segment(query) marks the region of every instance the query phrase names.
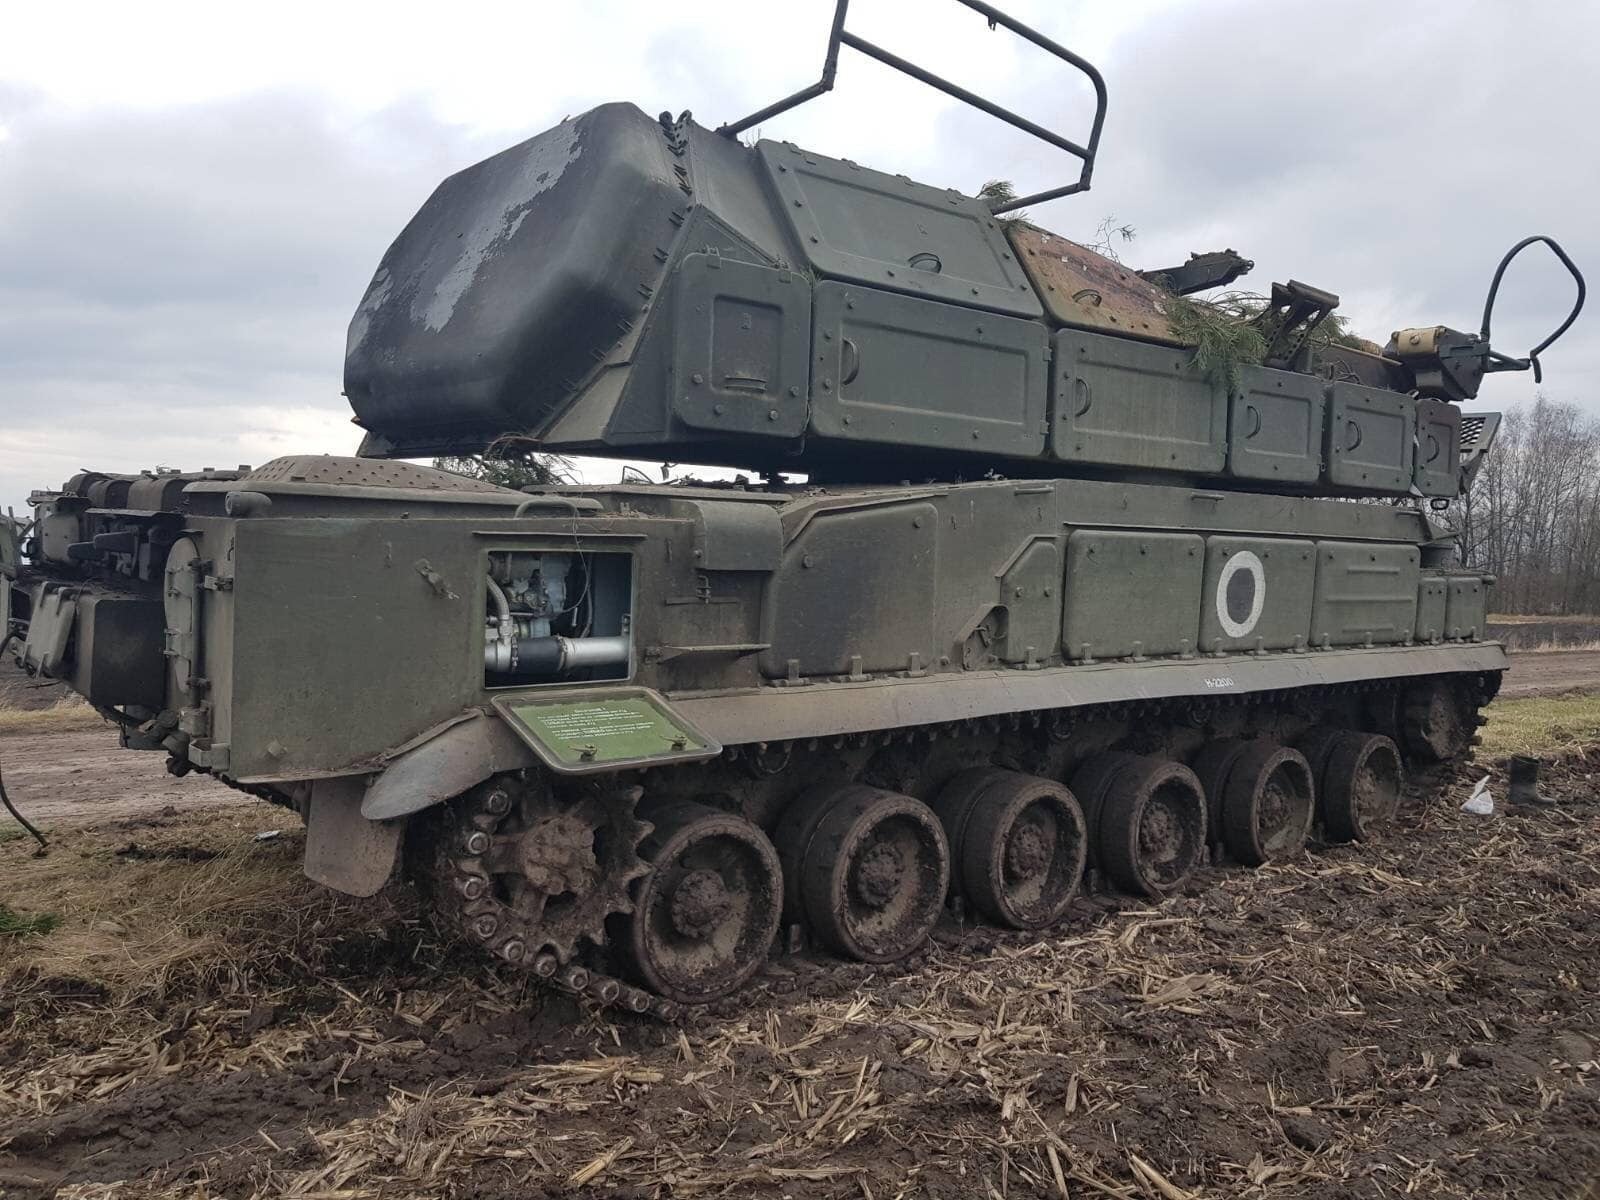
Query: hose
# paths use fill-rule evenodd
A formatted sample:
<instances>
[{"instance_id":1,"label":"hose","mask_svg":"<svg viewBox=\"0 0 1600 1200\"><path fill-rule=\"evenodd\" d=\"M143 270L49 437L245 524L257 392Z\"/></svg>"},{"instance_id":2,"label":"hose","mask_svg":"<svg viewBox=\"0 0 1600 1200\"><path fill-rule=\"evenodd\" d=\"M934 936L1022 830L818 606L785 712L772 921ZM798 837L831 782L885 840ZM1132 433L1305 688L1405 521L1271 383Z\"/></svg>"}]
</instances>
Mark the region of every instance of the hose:
<instances>
[{"instance_id":1,"label":"hose","mask_svg":"<svg viewBox=\"0 0 1600 1200\"><path fill-rule=\"evenodd\" d=\"M38 853L42 855L48 850L49 845L46 839L39 830L28 821L17 809L12 802L4 787L3 773L0 773L0 802L18 823L39 845L40 849Z\"/></svg>"}]
</instances>

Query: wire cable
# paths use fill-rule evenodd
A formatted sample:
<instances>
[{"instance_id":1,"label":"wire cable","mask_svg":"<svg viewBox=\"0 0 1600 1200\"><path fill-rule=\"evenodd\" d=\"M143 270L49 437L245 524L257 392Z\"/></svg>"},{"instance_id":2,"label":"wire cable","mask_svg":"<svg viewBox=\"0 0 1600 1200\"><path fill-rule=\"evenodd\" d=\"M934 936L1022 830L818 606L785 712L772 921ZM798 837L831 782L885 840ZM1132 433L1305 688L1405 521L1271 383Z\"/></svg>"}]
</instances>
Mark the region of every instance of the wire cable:
<instances>
[{"instance_id":1,"label":"wire cable","mask_svg":"<svg viewBox=\"0 0 1600 1200\"><path fill-rule=\"evenodd\" d=\"M18 823L39 845L41 855L48 850L49 844L44 835L21 814L11 800L4 786L3 773L0 773L0 802Z\"/></svg>"}]
</instances>

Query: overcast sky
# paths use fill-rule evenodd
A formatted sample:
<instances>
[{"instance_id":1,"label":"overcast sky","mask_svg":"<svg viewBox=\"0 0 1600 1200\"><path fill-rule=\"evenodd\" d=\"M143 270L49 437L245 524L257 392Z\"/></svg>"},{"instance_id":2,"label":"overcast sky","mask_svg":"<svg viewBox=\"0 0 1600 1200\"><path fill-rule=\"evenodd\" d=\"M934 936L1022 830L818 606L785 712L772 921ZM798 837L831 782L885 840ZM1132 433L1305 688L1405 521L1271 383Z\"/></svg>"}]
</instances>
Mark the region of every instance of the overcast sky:
<instances>
[{"instance_id":1,"label":"overcast sky","mask_svg":"<svg viewBox=\"0 0 1600 1200\"><path fill-rule=\"evenodd\" d=\"M294 452L352 453L358 437L340 393L345 326L387 244L444 175L605 100L630 99L649 112L690 109L708 126L743 115L817 76L832 0L593 0L585 4L152 3L8 5L0 54L0 504L19 504L31 487L55 486L77 469L230 466ZM1258 263L1240 287L1293 277L1339 293L1356 329L1381 343L1395 326L1440 323L1475 329L1487 280L1502 250L1529 232L1551 233L1600 281L1599 6L1586 0L1431 4L1001 0L1009 10L1100 65L1111 100L1093 191L1034 211L1036 222L1085 240L1107 216L1138 231L1122 256L1134 266L1168 266L1194 251L1233 247ZM968 192L999 176L1029 191L1073 177L1074 163L845 49L836 93L768 124L763 134ZM1006 36L951 0L855 0L852 28L1074 138L1088 133L1085 91L1051 58ZM1532 250L1503 289L1495 345L1520 355L1566 312L1571 286ZM1546 394L1600 409L1600 313L1592 310L1546 357ZM1493 379L1478 407L1507 406L1532 397L1529 375Z\"/></svg>"}]
</instances>

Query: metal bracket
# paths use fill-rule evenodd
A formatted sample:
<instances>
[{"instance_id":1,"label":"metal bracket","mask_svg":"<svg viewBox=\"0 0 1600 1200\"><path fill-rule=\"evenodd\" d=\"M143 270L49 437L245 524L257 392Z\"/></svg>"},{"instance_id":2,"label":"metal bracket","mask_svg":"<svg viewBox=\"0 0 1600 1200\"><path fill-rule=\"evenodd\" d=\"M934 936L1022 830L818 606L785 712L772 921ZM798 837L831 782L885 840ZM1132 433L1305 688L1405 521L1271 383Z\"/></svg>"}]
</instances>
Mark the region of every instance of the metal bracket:
<instances>
[{"instance_id":1,"label":"metal bracket","mask_svg":"<svg viewBox=\"0 0 1600 1200\"><path fill-rule=\"evenodd\" d=\"M1107 90L1101 75L1089 62L982 0L955 0L983 16L991 29L1000 25L1072 66L1089 78L1096 95L1095 115L1087 144L1081 145L946 80L850 32L844 25L849 0L837 0L821 80L738 121L722 125L717 132L731 138L758 124L834 89L840 46L847 46L1074 156L1083 162L1078 179L1072 183L1011 200L990 209L997 214L1089 190L1107 105Z\"/></svg>"},{"instance_id":2,"label":"metal bracket","mask_svg":"<svg viewBox=\"0 0 1600 1200\"><path fill-rule=\"evenodd\" d=\"M1311 334L1334 310L1340 302L1337 295L1291 279L1288 284L1272 283L1269 304L1253 321L1266 339L1267 347L1263 362L1268 367L1291 370L1308 343Z\"/></svg>"}]
</instances>

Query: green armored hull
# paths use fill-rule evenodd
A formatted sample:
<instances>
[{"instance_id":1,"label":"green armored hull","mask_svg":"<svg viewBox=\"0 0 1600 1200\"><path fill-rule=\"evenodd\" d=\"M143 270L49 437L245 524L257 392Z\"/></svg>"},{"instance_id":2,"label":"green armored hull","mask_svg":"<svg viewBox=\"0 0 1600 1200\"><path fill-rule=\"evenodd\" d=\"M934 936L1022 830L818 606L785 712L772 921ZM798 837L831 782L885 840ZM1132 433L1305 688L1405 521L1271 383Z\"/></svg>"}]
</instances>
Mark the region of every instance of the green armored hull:
<instances>
[{"instance_id":1,"label":"green armored hull","mask_svg":"<svg viewBox=\"0 0 1600 1200\"><path fill-rule=\"evenodd\" d=\"M1231 279L1250 264L1228 252L1142 275L974 199L785 146L612 105L575 119L444 182L386 255L351 325L345 384L365 440L360 458L292 457L239 473L80 475L34 497L32 520L0 529L4 630L26 670L68 681L122 728L123 741L297 809L307 820L306 873L332 888L370 895L407 870L424 885L443 924L501 959L606 1002L662 1013L729 994L782 943L879 963L914 953L949 904L1019 929L1062 921L1084 881L1158 897L1180 887L1214 854L1253 864L1298 853L1308 837L1368 838L1394 817L1407 768L1461 757L1507 663L1484 633L1490 579L1465 568L1437 511L1469 484L1497 418L1459 412L1486 371L1531 365L1438 325L1397 332L1385 349L1317 337L1337 298L1299 283L1277 285L1250 322L1261 352L1219 370L1194 352L1183 295ZM535 452L629 455L750 467L757 482L508 490L397 460L410 455ZM1088 64L977 0L961 0L1089 73L1100 101L1087 145L1047 138L1083 160L1087 187L1105 94ZM840 44L875 51L845 30L840 2L824 91Z\"/></svg>"}]
</instances>

